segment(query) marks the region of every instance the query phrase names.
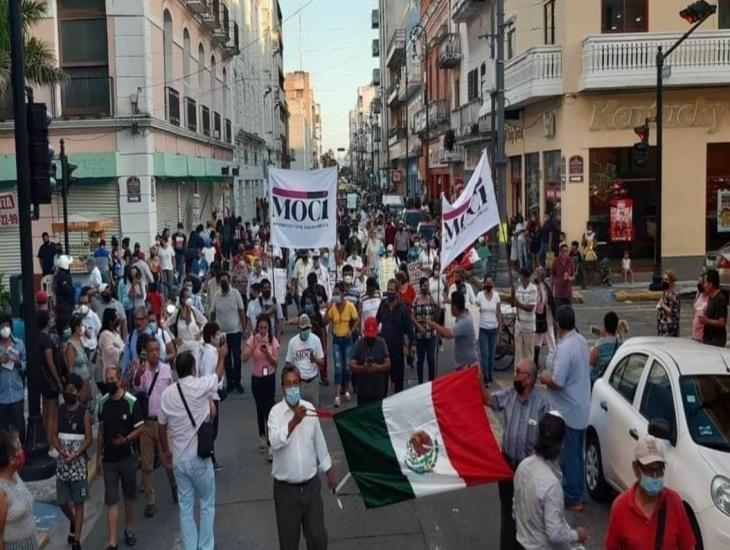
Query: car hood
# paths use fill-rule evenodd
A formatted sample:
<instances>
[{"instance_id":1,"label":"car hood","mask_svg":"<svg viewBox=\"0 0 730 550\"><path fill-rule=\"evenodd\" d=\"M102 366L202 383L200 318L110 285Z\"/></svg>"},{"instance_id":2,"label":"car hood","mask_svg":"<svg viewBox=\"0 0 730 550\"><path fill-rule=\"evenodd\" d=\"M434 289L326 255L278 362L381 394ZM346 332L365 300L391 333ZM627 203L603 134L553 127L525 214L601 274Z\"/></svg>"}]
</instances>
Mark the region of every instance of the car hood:
<instances>
[{"instance_id":1,"label":"car hood","mask_svg":"<svg viewBox=\"0 0 730 550\"><path fill-rule=\"evenodd\" d=\"M730 454L729 452L713 449L706 447L698 446L698 451L700 455L713 471L715 475L720 474L730 478Z\"/></svg>"}]
</instances>

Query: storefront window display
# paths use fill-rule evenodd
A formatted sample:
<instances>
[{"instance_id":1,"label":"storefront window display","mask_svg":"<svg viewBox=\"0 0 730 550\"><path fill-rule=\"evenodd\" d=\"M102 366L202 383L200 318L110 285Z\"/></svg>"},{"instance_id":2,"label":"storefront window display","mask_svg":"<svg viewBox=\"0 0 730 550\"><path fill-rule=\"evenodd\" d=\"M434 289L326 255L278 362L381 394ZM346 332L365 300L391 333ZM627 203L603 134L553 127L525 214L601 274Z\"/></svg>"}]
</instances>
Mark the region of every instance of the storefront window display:
<instances>
[{"instance_id":1,"label":"storefront window display","mask_svg":"<svg viewBox=\"0 0 730 550\"><path fill-rule=\"evenodd\" d=\"M656 229L656 210L657 186L655 176L655 148L650 148L645 170L639 167L634 163L632 147L624 148L603 148L590 150L590 190L589 219L595 232L598 245L597 251L599 258L607 256L611 259L619 259L627 249L633 259L653 260ZM612 207L614 218L613 234L611 224Z\"/></svg>"},{"instance_id":2,"label":"storefront window display","mask_svg":"<svg viewBox=\"0 0 730 550\"><path fill-rule=\"evenodd\" d=\"M730 242L730 143L714 143L708 145L707 160L706 211L706 245L708 250L717 250Z\"/></svg>"},{"instance_id":3,"label":"storefront window display","mask_svg":"<svg viewBox=\"0 0 730 550\"><path fill-rule=\"evenodd\" d=\"M545 174L545 204L546 202L545 212L546 216L554 212L559 218L561 206L561 150L555 151L547 151L543 153L543 162Z\"/></svg>"},{"instance_id":4,"label":"storefront window display","mask_svg":"<svg viewBox=\"0 0 730 550\"><path fill-rule=\"evenodd\" d=\"M525 155L525 170L526 192L527 214L528 218L532 216L539 217L540 199L539 189L540 177L540 153L530 153Z\"/></svg>"},{"instance_id":5,"label":"storefront window display","mask_svg":"<svg viewBox=\"0 0 730 550\"><path fill-rule=\"evenodd\" d=\"M521 171L522 161L521 156L515 156L509 158L510 166L510 177L512 188L512 214L514 215L522 212L522 182Z\"/></svg>"}]
</instances>

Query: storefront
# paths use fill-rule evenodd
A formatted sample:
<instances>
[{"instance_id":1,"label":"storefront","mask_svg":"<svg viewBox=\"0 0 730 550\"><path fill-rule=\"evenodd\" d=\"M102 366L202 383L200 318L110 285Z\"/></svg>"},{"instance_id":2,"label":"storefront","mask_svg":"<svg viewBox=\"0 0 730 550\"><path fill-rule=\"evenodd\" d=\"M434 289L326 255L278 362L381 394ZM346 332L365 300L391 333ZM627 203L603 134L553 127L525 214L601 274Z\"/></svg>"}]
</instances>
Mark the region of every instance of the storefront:
<instances>
[{"instance_id":1,"label":"storefront","mask_svg":"<svg viewBox=\"0 0 730 550\"><path fill-rule=\"evenodd\" d=\"M707 145L707 173L706 196L707 211L706 218L706 250L716 250L730 243L730 142L725 143L712 143Z\"/></svg>"}]
</instances>

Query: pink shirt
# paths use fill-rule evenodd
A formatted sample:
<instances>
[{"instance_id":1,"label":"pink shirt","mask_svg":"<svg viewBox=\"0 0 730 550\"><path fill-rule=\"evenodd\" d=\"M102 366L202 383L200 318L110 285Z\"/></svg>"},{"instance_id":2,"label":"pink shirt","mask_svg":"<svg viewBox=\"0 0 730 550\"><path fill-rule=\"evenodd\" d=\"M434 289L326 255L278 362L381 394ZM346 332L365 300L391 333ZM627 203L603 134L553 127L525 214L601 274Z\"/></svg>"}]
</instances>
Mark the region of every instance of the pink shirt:
<instances>
[{"instance_id":1,"label":"pink shirt","mask_svg":"<svg viewBox=\"0 0 730 550\"><path fill-rule=\"evenodd\" d=\"M707 305L708 299L707 295L701 292L694 302L694 313L692 327L692 338L697 341L701 342L703 341L704 325L699 322L698 315L703 314Z\"/></svg>"},{"instance_id":2,"label":"pink shirt","mask_svg":"<svg viewBox=\"0 0 730 550\"><path fill-rule=\"evenodd\" d=\"M159 374L148 400L148 413L149 417L158 417L160 409L162 392L173 383L171 367L166 363L159 361L158 366ZM134 387L135 391L142 391L149 394L149 389L155 374L147 367L141 376L139 386Z\"/></svg>"},{"instance_id":3,"label":"pink shirt","mask_svg":"<svg viewBox=\"0 0 730 550\"><path fill-rule=\"evenodd\" d=\"M276 369L276 364L271 364L268 358L261 349L259 344L254 342L255 336L251 336L246 343L247 346L251 346L253 349L252 360L252 375L254 376L261 377L267 375L272 375ZM272 356L277 356L279 348L279 344L276 338L273 338L272 343L269 343L267 338L265 345ZM266 374L264 374L264 369L266 369Z\"/></svg>"}]
</instances>

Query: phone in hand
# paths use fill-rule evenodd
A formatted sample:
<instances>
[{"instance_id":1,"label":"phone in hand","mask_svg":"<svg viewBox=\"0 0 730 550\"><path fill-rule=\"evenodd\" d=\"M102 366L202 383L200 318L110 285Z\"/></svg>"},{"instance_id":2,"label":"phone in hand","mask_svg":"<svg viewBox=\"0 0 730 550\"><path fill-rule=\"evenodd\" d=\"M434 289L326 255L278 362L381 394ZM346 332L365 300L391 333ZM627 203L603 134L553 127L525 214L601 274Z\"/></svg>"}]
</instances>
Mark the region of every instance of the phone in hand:
<instances>
[{"instance_id":1,"label":"phone in hand","mask_svg":"<svg viewBox=\"0 0 730 550\"><path fill-rule=\"evenodd\" d=\"M146 350L142 350L139 354L139 359L141 363L144 362L146 362L148 358L148 355Z\"/></svg>"},{"instance_id":2,"label":"phone in hand","mask_svg":"<svg viewBox=\"0 0 730 550\"><path fill-rule=\"evenodd\" d=\"M219 347L220 347L226 344L226 337L225 335L221 335L219 338Z\"/></svg>"},{"instance_id":3,"label":"phone in hand","mask_svg":"<svg viewBox=\"0 0 730 550\"><path fill-rule=\"evenodd\" d=\"M600 336L601 332L599 328L597 326L593 325L590 328L591 335L592 334L596 336Z\"/></svg>"}]
</instances>

